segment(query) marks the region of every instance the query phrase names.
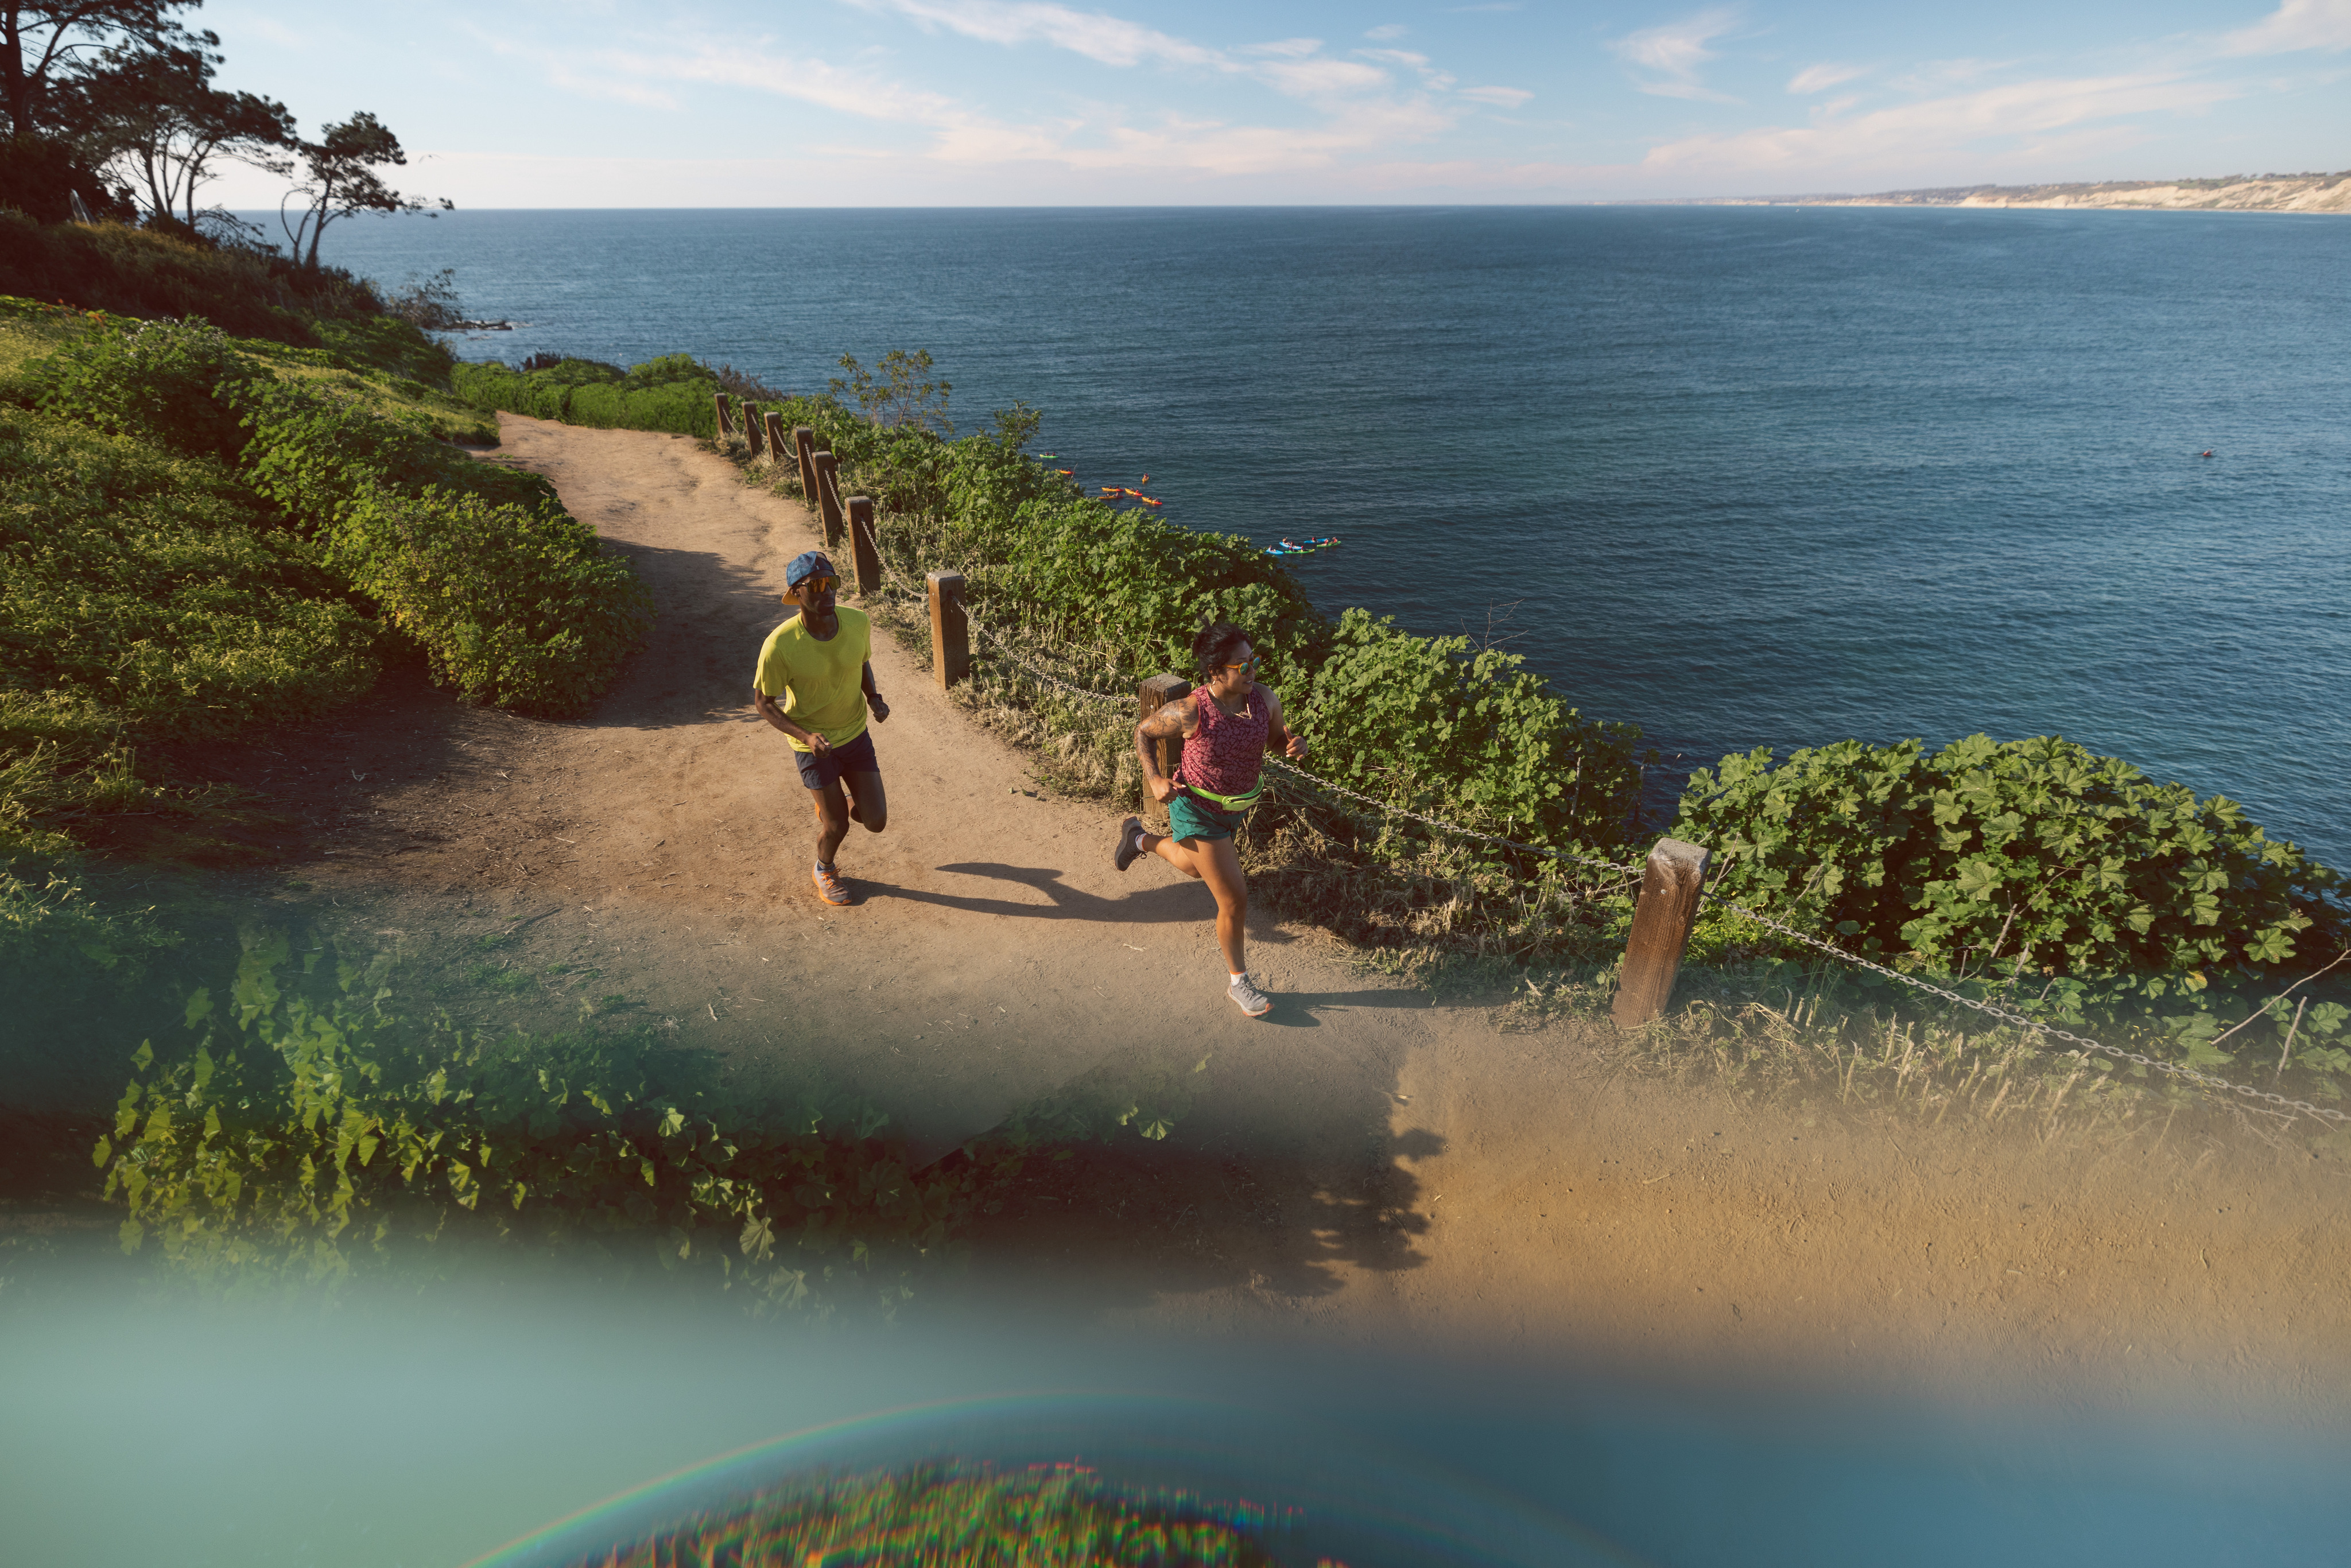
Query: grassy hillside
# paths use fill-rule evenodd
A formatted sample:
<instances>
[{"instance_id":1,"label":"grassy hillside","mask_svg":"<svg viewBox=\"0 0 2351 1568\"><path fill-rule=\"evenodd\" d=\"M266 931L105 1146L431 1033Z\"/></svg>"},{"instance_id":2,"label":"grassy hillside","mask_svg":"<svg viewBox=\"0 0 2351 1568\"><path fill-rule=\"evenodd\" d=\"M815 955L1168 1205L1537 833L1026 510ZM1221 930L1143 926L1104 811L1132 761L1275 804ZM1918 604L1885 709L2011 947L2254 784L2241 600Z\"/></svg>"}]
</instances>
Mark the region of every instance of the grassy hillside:
<instances>
[{"instance_id":1,"label":"grassy hillside","mask_svg":"<svg viewBox=\"0 0 2351 1568\"><path fill-rule=\"evenodd\" d=\"M0 213L0 287L25 291L0 297L0 962L16 973L110 966L153 939L70 894L76 867L90 851L181 859L224 848L238 803L174 773L172 753L314 717L365 695L386 657L410 648L471 699L552 712L601 690L634 645L645 617L643 588L538 478L475 463L455 444L496 444L494 418L452 394L447 351L382 308L357 279L116 225L39 225Z\"/></svg>"}]
</instances>

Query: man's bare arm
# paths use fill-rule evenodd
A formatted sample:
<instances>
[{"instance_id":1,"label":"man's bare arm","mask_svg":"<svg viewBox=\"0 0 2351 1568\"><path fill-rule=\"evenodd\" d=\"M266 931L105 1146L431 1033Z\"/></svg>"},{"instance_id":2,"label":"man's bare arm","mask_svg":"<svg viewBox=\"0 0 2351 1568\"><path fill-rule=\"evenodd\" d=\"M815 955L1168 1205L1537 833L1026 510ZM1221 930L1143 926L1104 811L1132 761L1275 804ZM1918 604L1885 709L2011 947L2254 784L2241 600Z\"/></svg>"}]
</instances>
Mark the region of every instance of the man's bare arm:
<instances>
[{"instance_id":1,"label":"man's bare arm","mask_svg":"<svg viewBox=\"0 0 2351 1568\"><path fill-rule=\"evenodd\" d=\"M830 743L819 733L800 727L787 716L772 696L755 688L753 695L753 707L764 720L788 737L795 738L820 754L830 749Z\"/></svg>"}]
</instances>

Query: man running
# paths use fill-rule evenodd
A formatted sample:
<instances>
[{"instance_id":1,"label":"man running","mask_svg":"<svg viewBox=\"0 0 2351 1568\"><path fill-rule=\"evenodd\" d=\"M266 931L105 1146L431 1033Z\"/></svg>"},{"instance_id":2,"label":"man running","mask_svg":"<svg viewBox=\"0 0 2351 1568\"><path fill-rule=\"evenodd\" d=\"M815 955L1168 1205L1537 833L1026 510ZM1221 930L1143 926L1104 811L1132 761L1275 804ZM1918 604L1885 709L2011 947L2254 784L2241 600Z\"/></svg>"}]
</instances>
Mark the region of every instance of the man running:
<instances>
[{"instance_id":1,"label":"man running","mask_svg":"<svg viewBox=\"0 0 2351 1568\"><path fill-rule=\"evenodd\" d=\"M826 555L811 549L798 556L787 566L785 602L798 605L799 612L767 636L755 672L753 705L762 718L783 733L794 752L801 780L810 793L819 826L812 880L819 896L829 904L847 905L852 898L834 867L834 857L853 820L876 834L886 827L886 799L866 720L886 721L890 709L878 692L870 663L870 620L862 611L835 607L838 576Z\"/></svg>"},{"instance_id":2,"label":"man running","mask_svg":"<svg viewBox=\"0 0 2351 1568\"><path fill-rule=\"evenodd\" d=\"M1228 967L1228 995L1247 1016L1262 1017L1272 1005L1249 978L1244 948L1247 889L1233 837L1261 794L1263 758L1276 743L1293 760L1306 756L1305 741L1286 729L1278 696L1254 679L1259 659L1239 627L1221 622L1203 629L1192 648L1207 683L1144 720L1136 728L1136 742L1147 789L1168 810L1171 831L1166 837L1145 832L1139 818L1129 816L1120 826L1113 863L1123 873L1140 854L1155 854L1188 876L1206 882L1217 902L1217 939ZM1176 778L1162 777L1158 767L1158 741L1181 735L1184 743Z\"/></svg>"}]
</instances>

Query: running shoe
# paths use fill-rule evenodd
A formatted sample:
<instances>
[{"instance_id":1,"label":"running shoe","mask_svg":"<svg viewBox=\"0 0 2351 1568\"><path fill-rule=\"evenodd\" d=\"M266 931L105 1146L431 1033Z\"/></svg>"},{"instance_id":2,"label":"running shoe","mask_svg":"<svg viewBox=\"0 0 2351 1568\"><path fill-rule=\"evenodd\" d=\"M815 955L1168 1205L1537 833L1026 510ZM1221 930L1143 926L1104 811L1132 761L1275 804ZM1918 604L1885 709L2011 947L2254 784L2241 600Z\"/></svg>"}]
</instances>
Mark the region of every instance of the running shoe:
<instances>
[{"instance_id":1,"label":"running shoe","mask_svg":"<svg viewBox=\"0 0 2351 1568\"><path fill-rule=\"evenodd\" d=\"M831 905L846 906L852 902L851 894L845 883L832 869L820 865L812 869L812 880L820 897Z\"/></svg>"},{"instance_id":2,"label":"running shoe","mask_svg":"<svg viewBox=\"0 0 2351 1568\"><path fill-rule=\"evenodd\" d=\"M1253 1018L1262 1016L1270 1010L1271 1003L1251 982L1245 974L1231 980L1228 988L1228 994L1237 1006L1247 1015Z\"/></svg>"},{"instance_id":3,"label":"running shoe","mask_svg":"<svg viewBox=\"0 0 2351 1568\"><path fill-rule=\"evenodd\" d=\"M1130 816L1122 821L1113 857L1114 868L1123 873L1142 852L1139 841L1144 830L1139 817Z\"/></svg>"}]
</instances>

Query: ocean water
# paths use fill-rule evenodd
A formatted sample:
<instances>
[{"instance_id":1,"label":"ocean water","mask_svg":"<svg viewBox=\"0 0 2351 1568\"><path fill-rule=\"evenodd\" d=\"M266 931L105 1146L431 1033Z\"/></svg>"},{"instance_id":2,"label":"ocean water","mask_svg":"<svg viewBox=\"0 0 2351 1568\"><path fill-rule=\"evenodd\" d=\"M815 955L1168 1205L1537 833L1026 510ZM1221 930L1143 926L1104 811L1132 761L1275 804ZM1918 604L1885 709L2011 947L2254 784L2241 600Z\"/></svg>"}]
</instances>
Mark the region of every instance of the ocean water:
<instances>
[{"instance_id":1,"label":"ocean water","mask_svg":"<svg viewBox=\"0 0 2351 1568\"><path fill-rule=\"evenodd\" d=\"M2351 735L2351 221L2333 216L1871 209L1610 208L484 212L337 225L327 257L389 283L450 267L469 312L528 325L455 340L469 359L561 351L626 363L681 349L794 390L820 391L840 354L927 348L967 428L1018 397L1047 412L1042 442L1089 483L1149 484L1174 521L1257 538L1336 533L1343 548L1292 563L1319 604L1367 606L1417 632L1505 640L1593 716L1636 722L1666 756L1652 793L1728 751L1862 738L2063 736L2244 805L2271 831L2351 866L2351 813L2338 782Z\"/></svg>"}]
</instances>

